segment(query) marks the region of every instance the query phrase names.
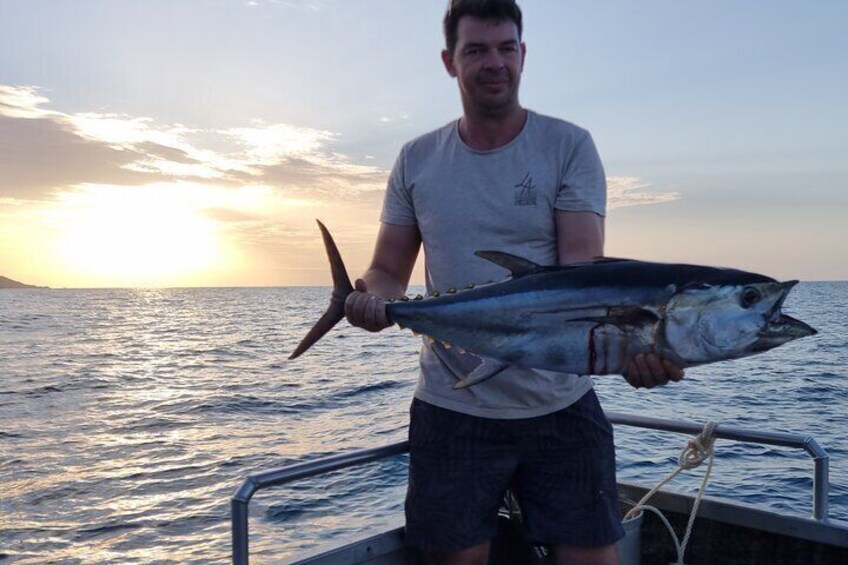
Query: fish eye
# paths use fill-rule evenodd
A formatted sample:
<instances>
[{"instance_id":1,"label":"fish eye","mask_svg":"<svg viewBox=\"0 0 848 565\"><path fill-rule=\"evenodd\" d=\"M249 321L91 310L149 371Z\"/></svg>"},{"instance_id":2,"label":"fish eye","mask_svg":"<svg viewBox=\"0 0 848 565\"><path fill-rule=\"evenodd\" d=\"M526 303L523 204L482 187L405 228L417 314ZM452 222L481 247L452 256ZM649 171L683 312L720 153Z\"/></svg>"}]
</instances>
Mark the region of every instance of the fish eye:
<instances>
[{"instance_id":1,"label":"fish eye","mask_svg":"<svg viewBox=\"0 0 848 565\"><path fill-rule=\"evenodd\" d=\"M743 289L740 299L740 304L743 308L748 309L754 305L761 300L762 296L761 292L757 289L749 286Z\"/></svg>"}]
</instances>

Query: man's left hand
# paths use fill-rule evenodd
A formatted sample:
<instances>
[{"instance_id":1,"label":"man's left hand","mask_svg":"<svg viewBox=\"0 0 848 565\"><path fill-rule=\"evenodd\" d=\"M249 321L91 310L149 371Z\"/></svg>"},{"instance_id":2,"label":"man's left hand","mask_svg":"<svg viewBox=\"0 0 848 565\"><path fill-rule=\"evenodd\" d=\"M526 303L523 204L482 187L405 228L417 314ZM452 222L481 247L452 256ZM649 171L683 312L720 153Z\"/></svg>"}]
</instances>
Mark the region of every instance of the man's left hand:
<instances>
[{"instance_id":1,"label":"man's left hand","mask_svg":"<svg viewBox=\"0 0 848 565\"><path fill-rule=\"evenodd\" d=\"M664 385L671 381L678 382L684 377L684 371L673 362L661 358L654 354L639 354L629 362L627 371L624 377L634 388L651 388Z\"/></svg>"}]
</instances>

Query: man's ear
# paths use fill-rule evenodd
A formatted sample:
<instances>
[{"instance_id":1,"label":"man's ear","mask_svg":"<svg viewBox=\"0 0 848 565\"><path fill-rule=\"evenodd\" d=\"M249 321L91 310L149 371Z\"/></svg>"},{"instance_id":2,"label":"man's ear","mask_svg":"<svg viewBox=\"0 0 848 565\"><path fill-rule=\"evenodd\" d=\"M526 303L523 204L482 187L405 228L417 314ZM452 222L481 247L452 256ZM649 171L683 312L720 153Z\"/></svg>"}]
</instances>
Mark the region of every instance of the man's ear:
<instances>
[{"instance_id":1,"label":"man's ear","mask_svg":"<svg viewBox=\"0 0 848 565\"><path fill-rule=\"evenodd\" d=\"M453 59L453 54L445 48L441 53L442 61L448 73L451 77L456 78L457 74L454 64Z\"/></svg>"},{"instance_id":2,"label":"man's ear","mask_svg":"<svg viewBox=\"0 0 848 565\"><path fill-rule=\"evenodd\" d=\"M527 51L526 46L524 42L520 42L521 58L521 71L523 72L525 61Z\"/></svg>"}]
</instances>

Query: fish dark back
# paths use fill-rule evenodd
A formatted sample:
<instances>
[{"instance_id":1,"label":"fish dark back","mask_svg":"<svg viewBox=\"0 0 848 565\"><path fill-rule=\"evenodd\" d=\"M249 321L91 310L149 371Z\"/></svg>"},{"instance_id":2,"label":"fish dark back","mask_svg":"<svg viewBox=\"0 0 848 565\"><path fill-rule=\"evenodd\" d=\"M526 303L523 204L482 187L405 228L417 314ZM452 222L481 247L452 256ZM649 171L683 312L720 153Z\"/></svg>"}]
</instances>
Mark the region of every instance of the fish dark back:
<instances>
[{"instance_id":1,"label":"fish dark back","mask_svg":"<svg viewBox=\"0 0 848 565\"><path fill-rule=\"evenodd\" d=\"M497 283L482 286L450 295L441 295L438 299L419 301L412 307L419 308L430 304L477 300L509 294L561 289L577 289L594 287L641 288L664 288L671 284L678 288L690 285L743 285L776 281L764 275L734 269L684 264L660 263L623 259L614 259L569 266L558 266L540 267L531 272ZM394 303L390 307L403 307L403 303Z\"/></svg>"},{"instance_id":2,"label":"fish dark back","mask_svg":"<svg viewBox=\"0 0 848 565\"><path fill-rule=\"evenodd\" d=\"M550 272L562 273L558 280L566 287L606 286L612 284L619 287L657 287L672 284L679 287L689 284L705 284L714 286L729 285L743 285L776 281L772 278L759 274L734 269L686 264L658 263L633 260L609 260L569 267L552 267Z\"/></svg>"}]
</instances>

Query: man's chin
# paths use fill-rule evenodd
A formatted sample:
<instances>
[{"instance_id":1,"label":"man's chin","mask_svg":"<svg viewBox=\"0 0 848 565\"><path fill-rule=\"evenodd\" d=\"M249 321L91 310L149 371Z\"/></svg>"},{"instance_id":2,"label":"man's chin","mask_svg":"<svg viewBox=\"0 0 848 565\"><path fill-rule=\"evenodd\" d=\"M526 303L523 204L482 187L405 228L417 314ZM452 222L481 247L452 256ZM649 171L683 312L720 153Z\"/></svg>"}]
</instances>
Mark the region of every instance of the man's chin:
<instances>
[{"instance_id":1,"label":"man's chin","mask_svg":"<svg viewBox=\"0 0 848 565\"><path fill-rule=\"evenodd\" d=\"M516 107L517 107L517 102L514 97L510 96L504 97L491 97L485 100L480 100L478 106L486 113L490 115L503 115L508 113Z\"/></svg>"},{"instance_id":2,"label":"man's chin","mask_svg":"<svg viewBox=\"0 0 848 565\"><path fill-rule=\"evenodd\" d=\"M498 92L493 92L482 89L474 93L473 100L477 106L495 108L509 106L514 103L516 98L514 92L510 90L505 90Z\"/></svg>"}]
</instances>

